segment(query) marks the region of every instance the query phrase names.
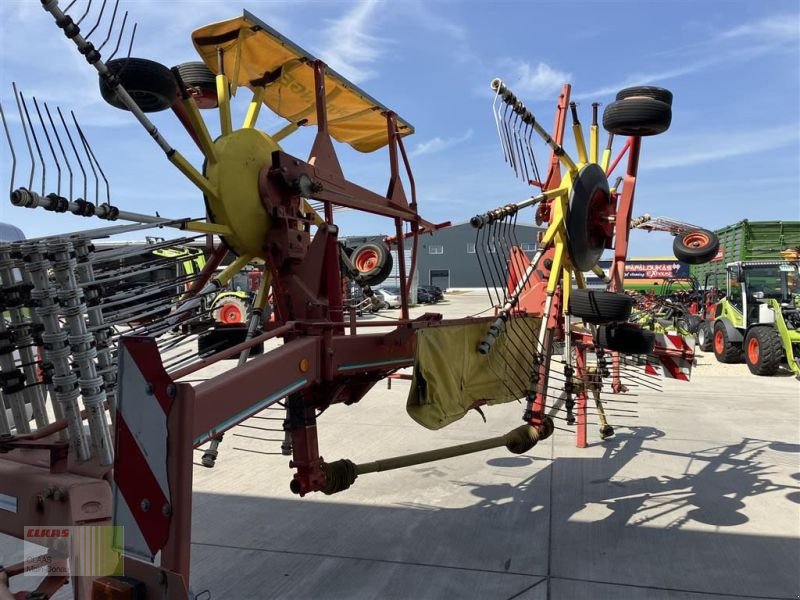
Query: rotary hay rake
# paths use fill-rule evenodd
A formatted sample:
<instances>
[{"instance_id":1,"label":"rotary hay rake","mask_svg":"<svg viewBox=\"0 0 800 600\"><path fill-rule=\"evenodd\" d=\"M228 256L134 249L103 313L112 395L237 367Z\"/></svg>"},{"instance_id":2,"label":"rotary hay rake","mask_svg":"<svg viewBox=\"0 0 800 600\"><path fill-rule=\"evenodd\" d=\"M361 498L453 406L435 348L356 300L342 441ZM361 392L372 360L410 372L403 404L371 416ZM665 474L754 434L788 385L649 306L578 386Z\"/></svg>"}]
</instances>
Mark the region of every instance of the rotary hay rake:
<instances>
[{"instance_id":1,"label":"rotary hay rake","mask_svg":"<svg viewBox=\"0 0 800 600\"><path fill-rule=\"evenodd\" d=\"M11 203L130 224L0 245L4 319L0 319L3 396L12 410L0 412L0 531L21 538L26 526L119 525L125 530L121 559L128 581L108 576L71 578L75 598L124 596L189 598L193 450L211 442L214 453L224 431L280 401L286 409L284 450L292 455L292 492L334 494L350 487L358 476L503 446L522 454L554 433L558 419L576 427L578 446L586 446L588 418L596 415L602 438L614 433L605 416L630 417L628 409L604 408L605 379L615 394L630 395L629 387L657 388L656 371L687 380L694 345L678 336L653 335L626 323L632 303L621 291L641 137L666 131L671 117L671 94L658 88L625 89L605 111L604 126L613 133L599 158L596 104L587 148L568 84L559 96L552 136L500 80L493 81L495 118L504 158L518 175L541 189L539 195L474 216L477 255L496 316L445 320L434 313L410 320L408 295L419 234L438 228L418 215L414 181L402 138L414 132L411 125L251 14L201 28L191 37L203 61L169 68L143 59L127 58L104 61L100 52L113 36L116 2L105 40L96 48L89 39L102 23L106 2L86 36L80 28L92 5L75 21L53 0L41 4L99 74L104 99L134 115L174 166L204 194L206 218L170 218L128 212L112 205L109 184L76 118L71 129L58 109L65 146L55 120L31 119L23 96L14 89L31 165L28 187L13 187L16 156L3 112L3 120L13 159ZM414 367L407 412L422 425L436 430L487 404L525 399L524 424L503 436L369 463L325 462L318 452L317 419L330 404L359 402L377 382L405 367ZM380 253L358 262L339 241L333 208L348 208L385 216L393 222L398 257L410 240L412 264L399 261L401 319L347 324L342 300L343 282L351 279L369 295L375 272L385 272ZM98 250L91 241L157 226L191 232L185 238L158 243L163 248L213 235L222 240L201 270L140 282L147 274L171 269L180 258L139 247ZM265 271L244 328L208 327L203 297L213 294L250 261L263 262ZM391 176L385 196L346 180L331 138L367 153L387 146ZM206 158L203 170L196 169L160 134L147 113L172 108ZM530 207L547 228L532 260L518 248L514 227L520 212ZM317 126L308 161L285 154L277 143L302 126ZM244 87L253 93L242 129L231 126L231 94ZM273 136L255 128L263 104L289 122ZM188 377L228 357L238 360L235 368L197 383ZM58 175L57 192L47 194L43 142L49 147ZM570 108L579 160L572 160L562 145ZM543 179L535 160L533 134L543 139L550 150ZM213 141L199 110L217 109L222 135ZM596 271L608 284L608 291L585 290L583 271ZM69 146L83 176L83 195L74 198ZM53 573L42 580L38 591L52 595L67 579ZM615 251L609 278L596 265L604 249ZM608 179L627 152L627 172L611 187ZM611 163L613 134L628 136L623 149ZM59 154L68 167L68 196L62 196ZM94 175L95 202L87 200L90 189L84 159ZM63 563L68 557L53 545L47 560ZM32 189L36 164L42 168L41 194ZM120 261L147 253L145 261L120 268ZM25 571L22 563L5 569L12 576ZM127 12L118 33L116 54L123 39ZM217 275L216 270L229 253L234 260ZM364 333L367 327L386 327L388 332ZM101 177L105 184L105 202L99 203ZM594 413L587 406L588 394L596 401Z\"/></svg>"}]
</instances>

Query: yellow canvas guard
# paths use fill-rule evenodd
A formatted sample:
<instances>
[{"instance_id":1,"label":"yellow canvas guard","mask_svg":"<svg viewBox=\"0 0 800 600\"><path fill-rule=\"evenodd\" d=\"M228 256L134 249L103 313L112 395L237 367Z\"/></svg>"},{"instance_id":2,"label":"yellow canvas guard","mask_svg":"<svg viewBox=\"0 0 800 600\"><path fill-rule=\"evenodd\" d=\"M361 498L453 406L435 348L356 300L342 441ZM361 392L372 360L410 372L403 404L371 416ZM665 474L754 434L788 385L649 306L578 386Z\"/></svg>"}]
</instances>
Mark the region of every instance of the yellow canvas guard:
<instances>
[{"instance_id":1,"label":"yellow canvas guard","mask_svg":"<svg viewBox=\"0 0 800 600\"><path fill-rule=\"evenodd\" d=\"M275 113L293 123L307 119L306 125L315 125L317 121L315 102L313 62L317 60L314 56L284 37L245 10L242 17L208 25L193 32L192 39L196 49L207 66L215 73L219 73L217 49L223 49L224 71L234 89L239 86L254 89L252 82L266 77L275 79L267 84L263 102ZM327 66L325 81L328 128L332 137L362 152L371 152L388 144L387 120L383 114L390 110ZM398 117L397 123L400 134L404 136L412 134L415 128Z\"/></svg>"},{"instance_id":2,"label":"yellow canvas guard","mask_svg":"<svg viewBox=\"0 0 800 600\"><path fill-rule=\"evenodd\" d=\"M528 325L519 324L506 330L495 342L489 355L481 355L476 348L487 332L487 322L472 324L429 327L418 331L417 336L414 372L407 402L407 412L418 423L429 429L439 429L460 419L472 408L513 401L525 397L533 362L533 350L528 339L520 331L521 326L538 332L540 319L526 318Z\"/></svg>"}]
</instances>

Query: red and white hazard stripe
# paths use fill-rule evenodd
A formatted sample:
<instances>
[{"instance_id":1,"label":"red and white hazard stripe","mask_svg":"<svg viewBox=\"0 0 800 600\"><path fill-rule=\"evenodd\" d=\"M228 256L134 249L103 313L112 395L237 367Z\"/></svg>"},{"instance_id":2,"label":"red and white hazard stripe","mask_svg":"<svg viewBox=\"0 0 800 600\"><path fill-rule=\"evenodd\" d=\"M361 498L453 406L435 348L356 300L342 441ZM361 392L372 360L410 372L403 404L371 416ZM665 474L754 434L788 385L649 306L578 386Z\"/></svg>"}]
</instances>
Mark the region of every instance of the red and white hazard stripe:
<instances>
[{"instance_id":1,"label":"red and white hazard stripe","mask_svg":"<svg viewBox=\"0 0 800 600\"><path fill-rule=\"evenodd\" d=\"M694 360L694 340L677 334L671 334L655 333L655 343L652 353L648 355L645 370L645 374L657 375L682 381L689 381Z\"/></svg>"},{"instance_id":2,"label":"red and white hazard stripe","mask_svg":"<svg viewBox=\"0 0 800 600\"><path fill-rule=\"evenodd\" d=\"M123 338L119 352L119 390L117 398L116 443L114 470L114 524L123 527L125 552L150 561L166 542L172 513L167 467L168 417L173 401L166 392L170 380L161 363L153 340L148 338Z\"/></svg>"}]
</instances>

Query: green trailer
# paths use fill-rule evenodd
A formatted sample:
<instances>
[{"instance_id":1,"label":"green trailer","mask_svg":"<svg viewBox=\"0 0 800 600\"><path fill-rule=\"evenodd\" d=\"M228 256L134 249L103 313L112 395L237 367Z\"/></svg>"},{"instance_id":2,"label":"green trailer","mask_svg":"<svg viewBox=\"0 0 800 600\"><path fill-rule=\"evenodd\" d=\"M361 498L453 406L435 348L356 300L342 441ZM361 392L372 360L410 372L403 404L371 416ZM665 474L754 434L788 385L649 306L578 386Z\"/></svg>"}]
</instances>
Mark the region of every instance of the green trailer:
<instances>
[{"instance_id":1,"label":"green trailer","mask_svg":"<svg viewBox=\"0 0 800 600\"><path fill-rule=\"evenodd\" d=\"M781 253L787 249L800 248L800 221L752 221L744 220L716 231L720 244L719 252L712 261L704 264L690 266L690 272L702 286L708 273L724 274L728 263L751 261L772 261L786 258Z\"/></svg>"}]
</instances>

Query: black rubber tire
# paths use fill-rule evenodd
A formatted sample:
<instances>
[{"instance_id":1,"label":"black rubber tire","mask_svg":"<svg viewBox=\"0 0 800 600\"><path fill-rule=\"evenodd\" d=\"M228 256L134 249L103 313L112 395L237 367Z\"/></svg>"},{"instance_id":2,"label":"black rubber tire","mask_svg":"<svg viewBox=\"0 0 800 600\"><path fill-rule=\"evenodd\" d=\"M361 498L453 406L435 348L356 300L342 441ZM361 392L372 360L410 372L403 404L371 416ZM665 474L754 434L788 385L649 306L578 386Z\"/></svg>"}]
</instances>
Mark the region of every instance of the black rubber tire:
<instances>
[{"instance_id":1,"label":"black rubber tire","mask_svg":"<svg viewBox=\"0 0 800 600\"><path fill-rule=\"evenodd\" d=\"M673 93L664 88L653 86L633 86L620 90L616 95L617 101L635 97L648 97L662 102L672 107L673 99Z\"/></svg>"},{"instance_id":2,"label":"black rubber tire","mask_svg":"<svg viewBox=\"0 0 800 600\"><path fill-rule=\"evenodd\" d=\"M623 354L641 355L652 353L655 341L655 333L642 329L632 324L620 324L618 325L604 325L597 328L594 340L596 345L607 350L619 352Z\"/></svg>"},{"instance_id":3,"label":"black rubber tire","mask_svg":"<svg viewBox=\"0 0 800 600\"><path fill-rule=\"evenodd\" d=\"M749 329L744 342L744 354L747 365L751 373L761 376L772 376L776 374L784 358L784 351L780 335L772 326L757 326ZM758 356L756 361L752 363L749 349L754 340L758 347Z\"/></svg>"},{"instance_id":4,"label":"black rubber tire","mask_svg":"<svg viewBox=\"0 0 800 600\"><path fill-rule=\"evenodd\" d=\"M693 334L698 332L701 323L700 319L696 315L690 314L686 314L678 319L677 320L677 325L679 326L689 333Z\"/></svg>"},{"instance_id":5,"label":"black rubber tire","mask_svg":"<svg viewBox=\"0 0 800 600\"><path fill-rule=\"evenodd\" d=\"M720 244L718 236L714 232L703 229L699 229L681 233L675 236L673 243L673 252L675 256L679 261L694 265L707 263L714 259L718 252Z\"/></svg>"},{"instance_id":6,"label":"black rubber tire","mask_svg":"<svg viewBox=\"0 0 800 600\"><path fill-rule=\"evenodd\" d=\"M729 364L741 363L743 358L741 344L730 342L725 326L721 321L717 321L714 326L714 336L713 347L715 356L719 362ZM718 347L717 340L718 336L721 336L721 348Z\"/></svg>"},{"instance_id":7,"label":"black rubber tire","mask_svg":"<svg viewBox=\"0 0 800 600\"><path fill-rule=\"evenodd\" d=\"M597 226L593 226L593 210L608 210L611 202L608 181L603 169L596 164L589 163L580 170L573 184L569 199L569 209L566 219L567 244L571 262L576 269L582 272L590 271L598 262L610 239L603 231L596 230Z\"/></svg>"},{"instance_id":8,"label":"black rubber tire","mask_svg":"<svg viewBox=\"0 0 800 600\"><path fill-rule=\"evenodd\" d=\"M201 61L196 61L178 64L174 67L178 72L187 90L195 99L199 109L209 109L216 108L218 104L216 82L216 75Z\"/></svg>"},{"instance_id":9,"label":"black rubber tire","mask_svg":"<svg viewBox=\"0 0 800 600\"><path fill-rule=\"evenodd\" d=\"M603 125L606 130L616 135L635 136L652 136L665 132L670 126L672 117L671 108L668 104L648 97L639 97L613 102L605 107L603 118Z\"/></svg>"},{"instance_id":10,"label":"black rubber tire","mask_svg":"<svg viewBox=\"0 0 800 600\"><path fill-rule=\"evenodd\" d=\"M146 113L163 111L169 108L176 102L178 92L175 77L169 68L157 62L146 59L134 58L126 59L112 59L105 64L109 70L117 76L120 82L141 110ZM104 78L100 77L99 81L101 95L108 104L123 110L127 110L126 106L122 103Z\"/></svg>"},{"instance_id":11,"label":"black rubber tire","mask_svg":"<svg viewBox=\"0 0 800 600\"><path fill-rule=\"evenodd\" d=\"M389 252L388 252L383 266L376 276L368 278L366 283L371 286L377 286L384 282L389 276L393 268L393 255Z\"/></svg>"},{"instance_id":12,"label":"black rubber tire","mask_svg":"<svg viewBox=\"0 0 800 600\"><path fill-rule=\"evenodd\" d=\"M622 293L618 293L601 290L575 289L570 292L569 307L569 314L590 323L599 324L613 322L627 321L630 317L634 301L632 297Z\"/></svg>"},{"instance_id":13,"label":"black rubber tire","mask_svg":"<svg viewBox=\"0 0 800 600\"><path fill-rule=\"evenodd\" d=\"M714 333L710 323L703 321L697 331L698 345L701 351L707 352L713 350L713 337Z\"/></svg>"}]
</instances>

